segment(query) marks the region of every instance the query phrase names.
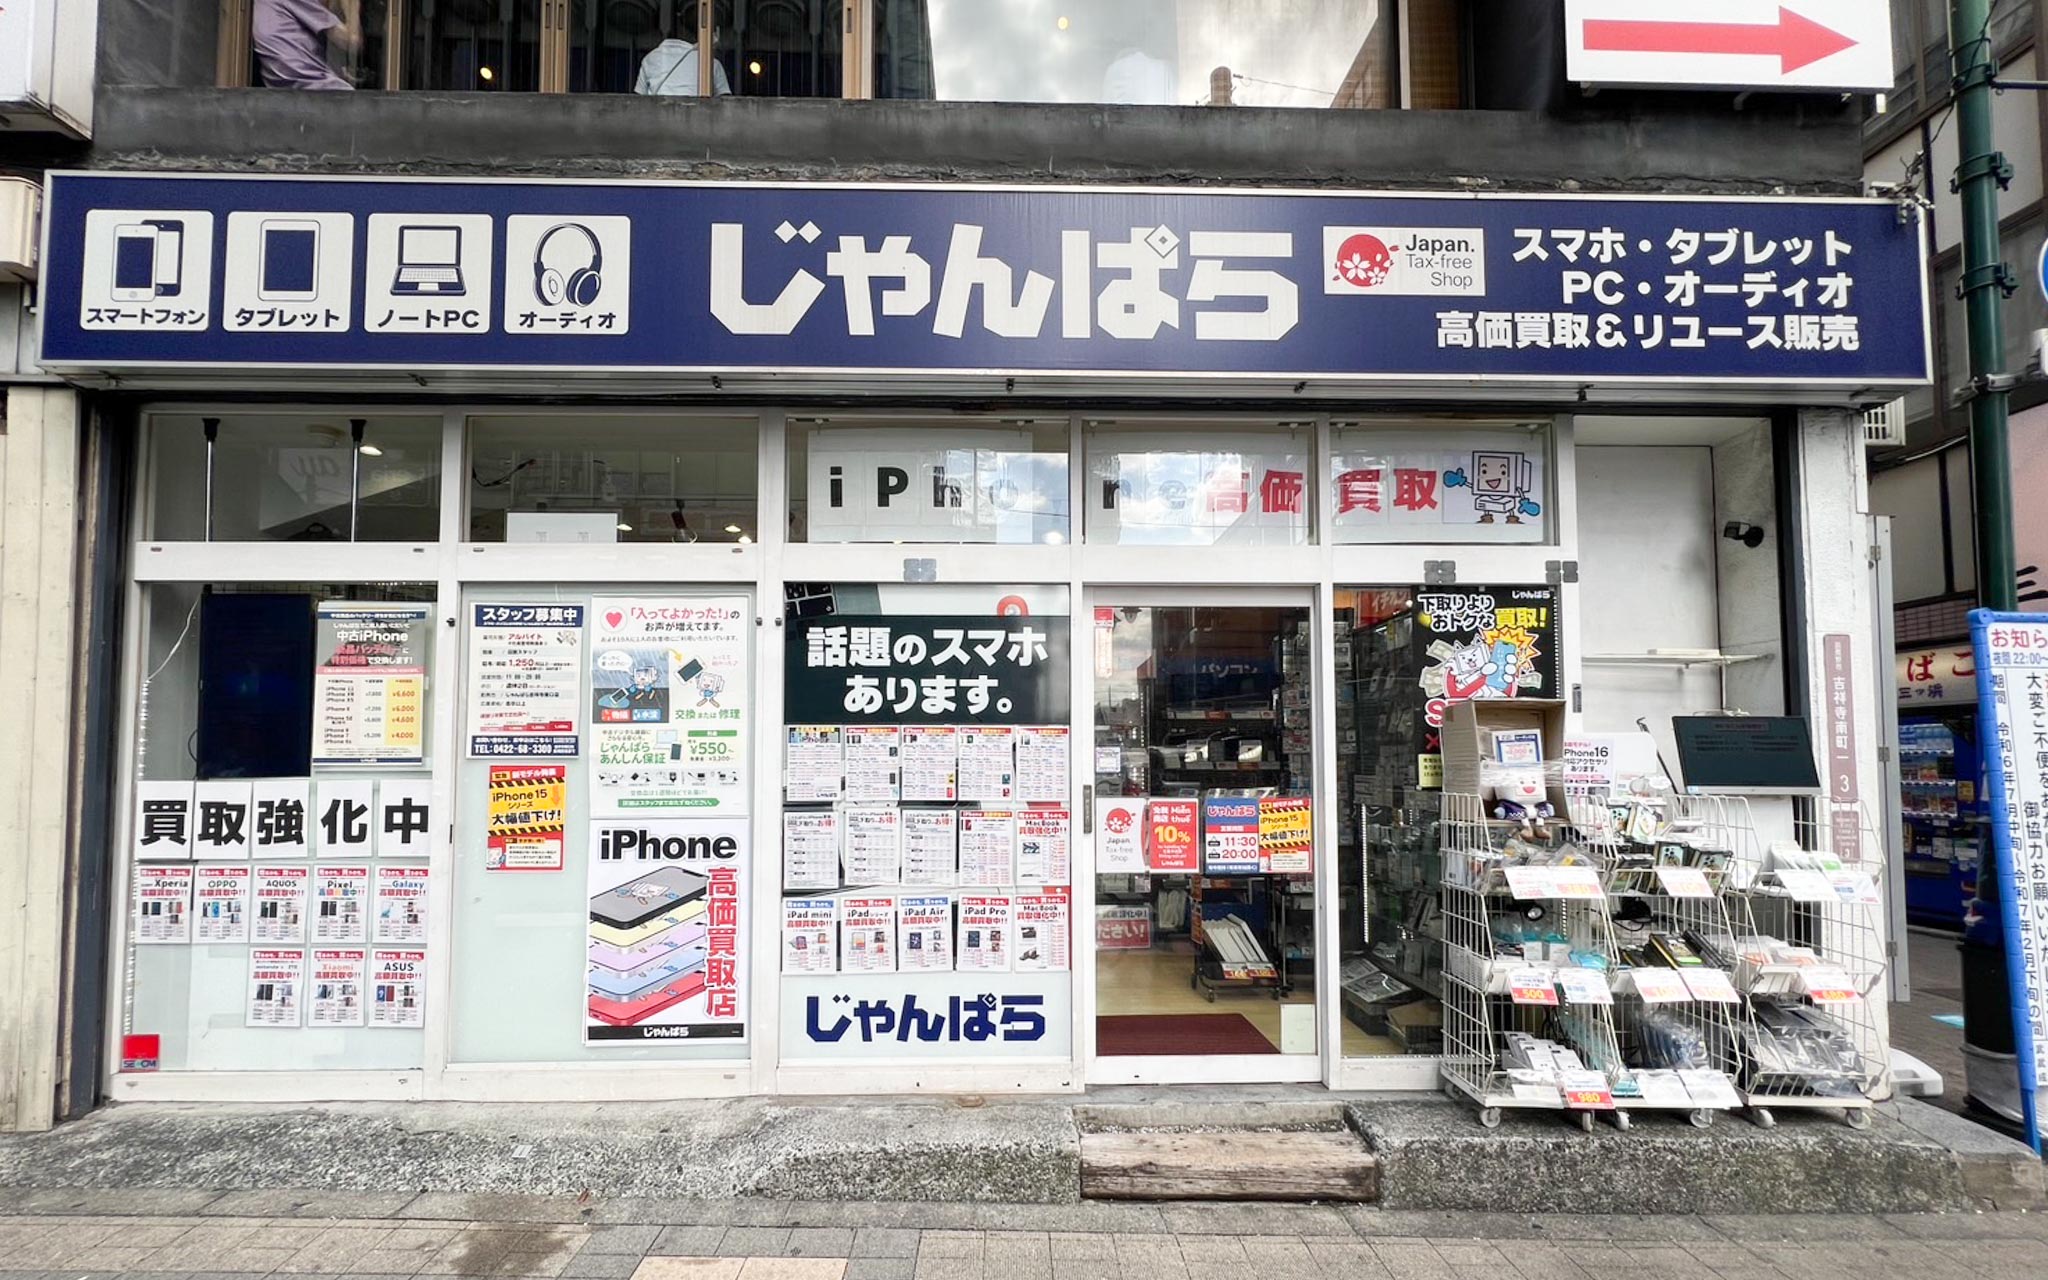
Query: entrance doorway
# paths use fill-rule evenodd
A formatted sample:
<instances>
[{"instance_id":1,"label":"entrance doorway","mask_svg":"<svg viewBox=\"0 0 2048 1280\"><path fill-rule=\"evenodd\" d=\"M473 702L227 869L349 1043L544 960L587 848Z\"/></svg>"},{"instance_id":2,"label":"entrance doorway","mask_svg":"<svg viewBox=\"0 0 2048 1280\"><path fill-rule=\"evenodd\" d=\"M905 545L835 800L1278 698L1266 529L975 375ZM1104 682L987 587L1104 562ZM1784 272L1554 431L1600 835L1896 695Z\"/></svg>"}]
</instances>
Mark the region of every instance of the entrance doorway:
<instances>
[{"instance_id":1,"label":"entrance doorway","mask_svg":"<svg viewBox=\"0 0 2048 1280\"><path fill-rule=\"evenodd\" d=\"M1094 1005L1091 1082L1276 1081L1321 1079L1317 1009L1312 670L1315 631L1309 591L1216 590L1163 592L1103 591L1090 597L1095 868Z\"/></svg>"}]
</instances>

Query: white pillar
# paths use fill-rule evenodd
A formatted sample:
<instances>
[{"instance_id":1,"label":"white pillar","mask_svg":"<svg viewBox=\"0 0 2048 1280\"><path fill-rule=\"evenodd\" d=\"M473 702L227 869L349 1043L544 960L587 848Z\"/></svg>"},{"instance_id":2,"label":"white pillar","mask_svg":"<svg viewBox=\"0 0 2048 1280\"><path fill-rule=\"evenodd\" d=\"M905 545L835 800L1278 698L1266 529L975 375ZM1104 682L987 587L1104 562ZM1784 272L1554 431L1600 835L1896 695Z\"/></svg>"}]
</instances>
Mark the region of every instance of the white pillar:
<instances>
[{"instance_id":1,"label":"white pillar","mask_svg":"<svg viewBox=\"0 0 2048 1280\"><path fill-rule=\"evenodd\" d=\"M52 1126L60 1057L59 1026L66 918L67 819L72 775L70 720L74 667L75 520L80 458L77 394L64 387L16 386L5 389L5 419L0 428L0 717L9 745L0 751L0 1131L40 1130Z\"/></svg>"},{"instance_id":2,"label":"white pillar","mask_svg":"<svg viewBox=\"0 0 2048 1280\"><path fill-rule=\"evenodd\" d=\"M1829 700L1823 637L1839 634L1848 637L1850 699L1854 720L1854 765L1863 817L1872 832L1866 841L1867 856L1881 858L1884 807L1900 802L1887 789L1878 753L1881 724L1877 697L1890 695L1892 674L1877 665L1876 627L1890 621L1876 619L1866 461L1860 415L1843 410L1804 410L1800 415L1796 449L1800 588L1805 604L1804 646L1807 666L1806 705L1787 708L1790 713L1809 717L1827 781ZM1886 984L1880 984L1870 1003L1880 1031L1887 1032ZM1890 942L1887 910L1873 911L1881 955ZM1826 813L1817 839L1827 847ZM1880 887L1889 894L1889 880L1880 874Z\"/></svg>"}]
</instances>

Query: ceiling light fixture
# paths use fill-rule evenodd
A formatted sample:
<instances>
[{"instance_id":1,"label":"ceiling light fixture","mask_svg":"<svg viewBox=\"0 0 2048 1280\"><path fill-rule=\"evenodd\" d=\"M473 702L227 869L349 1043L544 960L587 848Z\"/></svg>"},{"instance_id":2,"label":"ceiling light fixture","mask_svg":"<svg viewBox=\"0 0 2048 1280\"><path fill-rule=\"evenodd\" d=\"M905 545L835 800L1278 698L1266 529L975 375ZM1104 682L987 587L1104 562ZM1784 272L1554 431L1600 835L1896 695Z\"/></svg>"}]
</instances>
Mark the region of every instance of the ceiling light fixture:
<instances>
[{"instance_id":1,"label":"ceiling light fixture","mask_svg":"<svg viewBox=\"0 0 2048 1280\"><path fill-rule=\"evenodd\" d=\"M383 451L377 446L373 444L365 443L359 446L359 453L368 457L381 457Z\"/></svg>"}]
</instances>

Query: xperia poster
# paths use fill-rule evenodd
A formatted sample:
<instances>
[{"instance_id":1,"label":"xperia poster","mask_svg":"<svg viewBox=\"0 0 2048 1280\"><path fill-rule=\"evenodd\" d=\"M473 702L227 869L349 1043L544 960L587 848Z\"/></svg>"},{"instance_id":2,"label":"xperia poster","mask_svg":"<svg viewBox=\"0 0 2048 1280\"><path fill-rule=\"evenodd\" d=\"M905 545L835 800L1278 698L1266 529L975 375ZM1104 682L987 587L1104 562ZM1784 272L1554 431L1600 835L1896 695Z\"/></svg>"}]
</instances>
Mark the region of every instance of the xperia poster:
<instances>
[{"instance_id":1,"label":"xperia poster","mask_svg":"<svg viewBox=\"0 0 2048 1280\"><path fill-rule=\"evenodd\" d=\"M746 764L753 611L745 597L596 598L591 605L589 765L592 815L649 817L722 816L747 812Z\"/></svg>"}]
</instances>

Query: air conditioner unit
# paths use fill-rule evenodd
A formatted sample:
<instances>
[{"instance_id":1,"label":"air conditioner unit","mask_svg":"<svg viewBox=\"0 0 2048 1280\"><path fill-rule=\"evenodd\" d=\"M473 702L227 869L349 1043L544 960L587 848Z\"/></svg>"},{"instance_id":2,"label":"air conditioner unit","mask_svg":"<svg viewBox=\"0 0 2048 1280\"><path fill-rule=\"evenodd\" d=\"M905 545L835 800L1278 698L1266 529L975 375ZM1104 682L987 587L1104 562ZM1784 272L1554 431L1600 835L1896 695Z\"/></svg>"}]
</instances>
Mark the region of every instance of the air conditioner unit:
<instances>
[{"instance_id":1,"label":"air conditioner unit","mask_svg":"<svg viewBox=\"0 0 2048 1280\"><path fill-rule=\"evenodd\" d=\"M1864 413L1864 441L1867 448L1903 447L1906 442L1906 408L1904 398L1899 398Z\"/></svg>"},{"instance_id":2,"label":"air conditioner unit","mask_svg":"<svg viewBox=\"0 0 2048 1280\"><path fill-rule=\"evenodd\" d=\"M0 280L10 279L31 282L37 278L42 193L39 184L19 177L0 177Z\"/></svg>"}]
</instances>

